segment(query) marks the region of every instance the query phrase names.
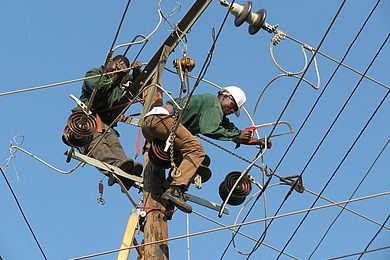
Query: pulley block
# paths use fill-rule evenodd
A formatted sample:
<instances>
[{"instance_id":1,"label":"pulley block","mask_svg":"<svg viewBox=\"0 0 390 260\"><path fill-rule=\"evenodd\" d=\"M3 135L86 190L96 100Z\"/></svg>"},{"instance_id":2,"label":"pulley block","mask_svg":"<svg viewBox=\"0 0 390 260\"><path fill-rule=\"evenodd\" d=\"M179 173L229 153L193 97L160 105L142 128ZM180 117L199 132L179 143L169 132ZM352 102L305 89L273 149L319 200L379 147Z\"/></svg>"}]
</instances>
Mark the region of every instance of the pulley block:
<instances>
[{"instance_id":1,"label":"pulley block","mask_svg":"<svg viewBox=\"0 0 390 260\"><path fill-rule=\"evenodd\" d=\"M179 69L184 72L186 71L190 73L195 66L195 62L192 58L188 57L184 57L181 59L175 59L173 62L173 66L177 69Z\"/></svg>"},{"instance_id":2,"label":"pulley block","mask_svg":"<svg viewBox=\"0 0 390 260\"><path fill-rule=\"evenodd\" d=\"M164 151L165 146L165 142L161 140L157 139L154 139L151 144L151 147L149 151L149 159L156 165L164 169L167 169L171 167L170 150L169 148L168 153ZM179 156L180 155L178 151L174 149L174 159L177 160Z\"/></svg>"},{"instance_id":3,"label":"pulley block","mask_svg":"<svg viewBox=\"0 0 390 260\"><path fill-rule=\"evenodd\" d=\"M247 196L251 193L252 189L252 184L250 180L247 175L244 175L241 179L236 187L233 191L231 196L227 202L227 204L236 206L241 204L245 201L246 197ZM224 181L220 184L219 189L219 195L224 202L227 198L236 181L237 181L241 174L242 173L238 171L234 171L232 172L231 172L226 176Z\"/></svg>"}]
</instances>

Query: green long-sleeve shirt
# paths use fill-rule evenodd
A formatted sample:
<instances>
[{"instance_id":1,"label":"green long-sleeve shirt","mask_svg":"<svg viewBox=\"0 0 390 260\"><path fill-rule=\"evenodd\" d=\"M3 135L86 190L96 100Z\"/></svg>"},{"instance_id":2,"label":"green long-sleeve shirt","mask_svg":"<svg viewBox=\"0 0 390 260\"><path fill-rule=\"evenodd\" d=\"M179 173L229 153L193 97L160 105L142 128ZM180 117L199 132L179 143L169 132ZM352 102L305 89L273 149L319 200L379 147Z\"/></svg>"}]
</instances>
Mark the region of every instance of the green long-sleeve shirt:
<instances>
[{"instance_id":1,"label":"green long-sleeve shirt","mask_svg":"<svg viewBox=\"0 0 390 260\"><path fill-rule=\"evenodd\" d=\"M94 89L98 87L98 81L99 83L99 87L98 91L97 91L91 107L91 111L98 114L104 123L109 124L115 119L117 115L118 109L114 110L113 107L120 104L121 98L125 91L121 88L119 84L114 83L108 75L103 75L99 81L99 77L84 80L81 93L80 100L87 105ZM90 76L101 75L103 70L103 66L95 68L87 72L85 76L88 77ZM127 73L125 81L131 80L133 78ZM73 111L79 110L80 108L76 107Z\"/></svg>"},{"instance_id":2,"label":"green long-sleeve shirt","mask_svg":"<svg viewBox=\"0 0 390 260\"><path fill-rule=\"evenodd\" d=\"M223 113L218 96L207 93L193 95L191 98L188 106L183 115L181 122L193 135L199 134L199 133L214 139L226 141L234 141L240 134L241 130L236 127ZM186 101L186 97L181 99L176 99L176 100L182 108ZM174 109L176 109L172 102L168 101L169 104L173 105Z\"/></svg>"}]
</instances>

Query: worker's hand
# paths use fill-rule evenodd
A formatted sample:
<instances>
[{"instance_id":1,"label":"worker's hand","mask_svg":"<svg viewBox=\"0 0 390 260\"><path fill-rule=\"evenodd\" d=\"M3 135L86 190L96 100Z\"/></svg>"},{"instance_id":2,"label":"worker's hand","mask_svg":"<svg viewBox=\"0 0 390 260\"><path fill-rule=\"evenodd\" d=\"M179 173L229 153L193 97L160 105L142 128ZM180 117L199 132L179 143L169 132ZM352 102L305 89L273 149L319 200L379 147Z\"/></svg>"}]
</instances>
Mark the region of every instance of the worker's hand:
<instances>
[{"instance_id":1,"label":"worker's hand","mask_svg":"<svg viewBox=\"0 0 390 260\"><path fill-rule=\"evenodd\" d=\"M133 71L132 73L133 79L137 78L141 73L141 69L142 65L143 65L141 61L134 61L131 65Z\"/></svg>"},{"instance_id":2,"label":"worker's hand","mask_svg":"<svg viewBox=\"0 0 390 260\"><path fill-rule=\"evenodd\" d=\"M245 144L249 143L250 140L252 136L252 131L246 130L242 130L238 138L238 141L241 143Z\"/></svg>"},{"instance_id":3,"label":"worker's hand","mask_svg":"<svg viewBox=\"0 0 390 260\"><path fill-rule=\"evenodd\" d=\"M140 69L143 65L141 61L134 61L131 65L132 69Z\"/></svg>"},{"instance_id":4,"label":"worker's hand","mask_svg":"<svg viewBox=\"0 0 390 260\"><path fill-rule=\"evenodd\" d=\"M265 142L264 138L260 138L262 139L256 139L252 142L249 144L254 145L258 145L262 147L265 147ZM272 143L270 139L271 138L267 138L267 149L270 149L272 147Z\"/></svg>"}]
</instances>

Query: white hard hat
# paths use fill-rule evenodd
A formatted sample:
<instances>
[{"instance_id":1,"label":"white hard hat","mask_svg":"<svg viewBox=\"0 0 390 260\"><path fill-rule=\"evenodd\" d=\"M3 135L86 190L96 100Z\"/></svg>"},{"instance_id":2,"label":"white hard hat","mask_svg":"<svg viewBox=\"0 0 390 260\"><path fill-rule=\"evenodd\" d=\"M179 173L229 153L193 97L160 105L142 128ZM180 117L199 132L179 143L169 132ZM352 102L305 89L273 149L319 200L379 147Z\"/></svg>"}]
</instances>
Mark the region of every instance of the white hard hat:
<instances>
[{"instance_id":1,"label":"white hard hat","mask_svg":"<svg viewBox=\"0 0 390 260\"><path fill-rule=\"evenodd\" d=\"M233 98L235 101L237 105L238 109L235 113L235 114L238 118L240 115L240 109L244 104L246 100L246 96L243 90L240 88L236 86L228 86L221 89L227 91Z\"/></svg>"}]
</instances>

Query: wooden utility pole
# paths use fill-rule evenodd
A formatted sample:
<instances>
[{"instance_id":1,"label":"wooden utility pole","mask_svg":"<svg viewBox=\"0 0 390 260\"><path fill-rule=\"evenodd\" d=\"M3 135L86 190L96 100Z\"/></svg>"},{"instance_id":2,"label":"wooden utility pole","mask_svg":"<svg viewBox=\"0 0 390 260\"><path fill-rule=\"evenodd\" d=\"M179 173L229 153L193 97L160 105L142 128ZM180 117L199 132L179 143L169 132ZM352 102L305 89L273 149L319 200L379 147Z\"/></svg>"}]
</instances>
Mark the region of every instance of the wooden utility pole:
<instances>
[{"instance_id":1,"label":"wooden utility pole","mask_svg":"<svg viewBox=\"0 0 390 260\"><path fill-rule=\"evenodd\" d=\"M162 94L154 84L159 83L168 57L180 41L186 34L199 17L211 2L213 0L196 0L178 24L174 31L168 37L156 53L145 67L141 75L135 80L134 84L137 89L141 89L146 86L152 84L142 95L146 99L140 119L139 124L143 123L144 116L153 106L160 105L162 101L156 103L156 97L162 97ZM162 192L162 184L165 179L165 171L152 164L149 160L147 148L144 155L144 182L143 195L146 212L148 212L145 218L144 235L145 244L152 243L156 241L168 239L168 227L166 218L164 213L165 209L158 199ZM164 260L169 259L168 241L162 243L154 244L144 247L144 252L145 260Z\"/></svg>"}]
</instances>

